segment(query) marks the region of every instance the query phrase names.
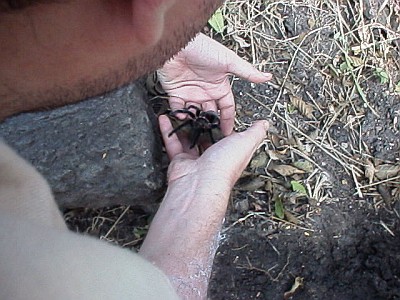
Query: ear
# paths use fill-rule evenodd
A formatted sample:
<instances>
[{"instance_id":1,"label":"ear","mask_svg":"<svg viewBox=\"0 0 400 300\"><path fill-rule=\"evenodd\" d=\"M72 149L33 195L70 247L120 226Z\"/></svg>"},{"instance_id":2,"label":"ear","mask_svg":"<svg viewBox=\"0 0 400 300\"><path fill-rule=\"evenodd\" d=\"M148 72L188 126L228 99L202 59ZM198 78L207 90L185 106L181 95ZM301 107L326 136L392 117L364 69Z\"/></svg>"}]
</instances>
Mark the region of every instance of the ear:
<instances>
[{"instance_id":1,"label":"ear","mask_svg":"<svg viewBox=\"0 0 400 300\"><path fill-rule=\"evenodd\" d=\"M132 25L134 26L137 38L147 46L151 46L157 43L161 37L164 31L165 20L166 14L168 10L175 2L175 0L132 0Z\"/></svg>"}]
</instances>

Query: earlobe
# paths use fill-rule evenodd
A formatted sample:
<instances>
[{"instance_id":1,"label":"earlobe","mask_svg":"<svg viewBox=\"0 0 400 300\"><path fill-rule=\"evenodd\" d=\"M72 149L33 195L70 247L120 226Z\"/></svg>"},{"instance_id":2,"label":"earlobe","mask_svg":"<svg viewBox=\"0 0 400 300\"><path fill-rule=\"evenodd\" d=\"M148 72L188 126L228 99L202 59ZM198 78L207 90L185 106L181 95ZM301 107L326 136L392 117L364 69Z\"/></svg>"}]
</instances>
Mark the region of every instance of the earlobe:
<instances>
[{"instance_id":1,"label":"earlobe","mask_svg":"<svg viewBox=\"0 0 400 300\"><path fill-rule=\"evenodd\" d=\"M160 39L164 31L166 13L171 6L175 3L175 0L132 0L132 24L134 28L136 36L140 42L147 46L151 46L156 44Z\"/></svg>"}]
</instances>

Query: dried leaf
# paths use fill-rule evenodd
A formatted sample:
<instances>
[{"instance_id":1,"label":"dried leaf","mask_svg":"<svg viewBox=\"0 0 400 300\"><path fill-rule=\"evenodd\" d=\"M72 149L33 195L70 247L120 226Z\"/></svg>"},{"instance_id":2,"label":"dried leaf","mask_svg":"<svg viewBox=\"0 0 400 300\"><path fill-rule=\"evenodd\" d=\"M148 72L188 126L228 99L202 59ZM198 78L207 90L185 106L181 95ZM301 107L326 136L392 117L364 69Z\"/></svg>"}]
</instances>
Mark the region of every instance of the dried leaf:
<instances>
[{"instance_id":1,"label":"dried leaf","mask_svg":"<svg viewBox=\"0 0 400 300\"><path fill-rule=\"evenodd\" d=\"M281 156L282 158L283 160L284 158L284 156L288 153L289 149L288 148L284 148L281 150L276 150L275 152Z\"/></svg>"},{"instance_id":2,"label":"dried leaf","mask_svg":"<svg viewBox=\"0 0 400 300\"><path fill-rule=\"evenodd\" d=\"M314 168L313 164L309 161L307 160L301 159L293 163L293 164L295 167L304 171L307 173L311 173L314 169Z\"/></svg>"},{"instance_id":3,"label":"dried leaf","mask_svg":"<svg viewBox=\"0 0 400 300\"><path fill-rule=\"evenodd\" d=\"M268 192L272 193L273 191L273 184L271 180L268 180L265 186L265 190Z\"/></svg>"},{"instance_id":4,"label":"dried leaf","mask_svg":"<svg viewBox=\"0 0 400 300\"><path fill-rule=\"evenodd\" d=\"M391 194L391 190L389 188L386 184L379 184L377 187L377 189L379 193L382 197L382 198L387 206L390 208L393 202L393 198Z\"/></svg>"},{"instance_id":5,"label":"dried leaf","mask_svg":"<svg viewBox=\"0 0 400 300\"><path fill-rule=\"evenodd\" d=\"M300 221L298 220L296 216L295 216L291 213L287 211L284 211L284 214L287 221L291 223L298 225Z\"/></svg>"},{"instance_id":6,"label":"dried leaf","mask_svg":"<svg viewBox=\"0 0 400 300\"><path fill-rule=\"evenodd\" d=\"M373 164L370 160L367 160L366 163L365 172L365 176L368 180L370 184L371 182L372 184L375 173L375 168Z\"/></svg>"},{"instance_id":7,"label":"dried leaf","mask_svg":"<svg viewBox=\"0 0 400 300\"><path fill-rule=\"evenodd\" d=\"M283 219L284 217L284 209L283 205L282 200L278 195L275 199L275 214L278 218Z\"/></svg>"},{"instance_id":8,"label":"dried leaf","mask_svg":"<svg viewBox=\"0 0 400 300\"><path fill-rule=\"evenodd\" d=\"M313 111L314 111L313 107L300 98L295 96L289 95L290 100L293 106L294 106L298 109L301 114L308 118L313 118Z\"/></svg>"},{"instance_id":9,"label":"dried leaf","mask_svg":"<svg viewBox=\"0 0 400 300\"><path fill-rule=\"evenodd\" d=\"M304 282L304 278L302 277L296 277L293 285L290 290L284 293L284 300L288 300L289 299L303 286Z\"/></svg>"},{"instance_id":10,"label":"dried leaf","mask_svg":"<svg viewBox=\"0 0 400 300\"><path fill-rule=\"evenodd\" d=\"M280 151L271 150L267 150L267 153L270 159L273 160L280 160L284 158L279 152Z\"/></svg>"},{"instance_id":11,"label":"dried leaf","mask_svg":"<svg viewBox=\"0 0 400 300\"><path fill-rule=\"evenodd\" d=\"M244 191L255 191L265 186L265 180L259 177L249 177L251 178L246 178L239 180L242 181L238 184L237 189Z\"/></svg>"},{"instance_id":12,"label":"dried leaf","mask_svg":"<svg viewBox=\"0 0 400 300\"><path fill-rule=\"evenodd\" d=\"M252 205L254 209L254 211L263 211L263 210L262 206L257 203L252 203Z\"/></svg>"},{"instance_id":13,"label":"dried leaf","mask_svg":"<svg viewBox=\"0 0 400 300\"><path fill-rule=\"evenodd\" d=\"M295 85L289 81L286 81L284 86L287 91L292 94L294 94L297 89L297 85ZM287 59L291 59L290 53L287 58Z\"/></svg>"},{"instance_id":14,"label":"dried leaf","mask_svg":"<svg viewBox=\"0 0 400 300\"><path fill-rule=\"evenodd\" d=\"M309 18L307 21L309 28L312 29L315 27L315 19L313 18Z\"/></svg>"},{"instance_id":15,"label":"dried leaf","mask_svg":"<svg viewBox=\"0 0 400 300\"><path fill-rule=\"evenodd\" d=\"M297 146L297 142L295 136L294 138L293 136L288 138L284 141L284 145L295 147Z\"/></svg>"},{"instance_id":16,"label":"dried leaf","mask_svg":"<svg viewBox=\"0 0 400 300\"><path fill-rule=\"evenodd\" d=\"M283 176L290 176L294 174L302 174L306 173L304 171L292 166L288 165L273 165L271 169L276 172Z\"/></svg>"},{"instance_id":17,"label":"dried leaf","mask_svg":"<svg viewBox=\"0 0 400 300\"><path fill-rule=\"evenodd\" d=\"M268 159L267 154L263 151L262 151L253 158L250 164L250 168L254 169L262 167L265 167L267 163Z\"/></svg>"},{"instance_id":18,"label":"dried leaf","mask_svg":"<svg viewBox=\"0 0 400 300\"><path fill-rule=\"evenodd\" d=\"M375 168L375 175L378 179L383 180L396 176L400 171L400 165L384 164L380 165Z\"/></svg>"},{"instance_id":19,"label":"dried leaf","mask_svg":"<svg viewBox=\"0 0 400 300\"><path fill-rule=\"evenodd\" d=\"M293 180L292 179L291 184L292 190L302 195L307 195L307 192L305 188L300 182Z\"/></svg>"},{"instance_id":20,"label":"dried leaf","mask_svg":"<svg viewBox=\"0 0 400 300\"><path fill-rule=\"evenodd\" d=\"M274 134L271 135L271 140L272 144L276 147L274 148L280 148L278 147L282 146L281 141L282 140L278 135Z\"/></svg>"},{"instance_id":21,"label":"dried leaf","mask_svg":"<svg viewBox=\"0 0 400 300\"><path fill-rule=\"evenodd\" d=\"M245 178L253 175L255 173L251 172L250 172L246 170L244 170L240 176L240 179L244 179Z\"/></svg>"},{"instance_id":22,"label":"dried leaf","mask_svg":"<svg viewBox=\"0 0 400 300\"><path fill-rule=\"evenodd\" d=\"M292 179L296 181L298 181L302 180L303 176L302 174L295 174L291 176Z\"/></svg>"},{"instance_id":23,"label":"dried leaf","mask_svg":"<svg viewBox=\"0 0 400 300\"><path fill-rule=\"evenodd\" d=\"M296 144L298 148L301 152L305 152L305 148L301 140L298 136L293 137L295 138Z\"/></svg>"},{"instance_id":24,"label":"dried leaf","mask_svg":"<svg viewBox=\"0 0 400 300\"><path fill-rule=\"evenodd\" d=\"M364 63L362 59L360 57L356 56L349 56L350 61L352 65L352 66L357 67L362 66L360 65L364 65Z\"/></svg>"}]
</instances>

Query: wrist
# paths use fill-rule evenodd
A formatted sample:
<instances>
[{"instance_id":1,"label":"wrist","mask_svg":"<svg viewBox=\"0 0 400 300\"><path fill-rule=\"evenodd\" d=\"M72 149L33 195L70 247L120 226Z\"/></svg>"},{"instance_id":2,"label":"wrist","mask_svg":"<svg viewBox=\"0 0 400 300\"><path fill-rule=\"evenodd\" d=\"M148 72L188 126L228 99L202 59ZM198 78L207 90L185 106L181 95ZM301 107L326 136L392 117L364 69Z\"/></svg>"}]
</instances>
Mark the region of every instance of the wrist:
<instances>
[{"instance_id":1,"label":"wrist","mask_svg":"<svg viewBox=\"0 0 400 300\"><path fill-rule=\"evenodd\" d=\"M203 168L198 168L194 171L191 171L186 174L176 177L169 176L168 183L167 195L169 194L178 196L186 193L188 198L193 199L199 198L200 199L218 199L228 197L236 181L234 175L230 176L227 176L228 171L224 170L219 171L215 169L209 170L208 171L207 166Z\"/></svg>"},{"instance_id":2,"label":"wrist","mask_svg":"<svg viewBox=\"0 0 400 300\"><path fill-rule=\"evenodd\" d=\"M156 215L153 220L148 234L140 252L144 251L146 256L152 260L162 252L180 256L183 253L190 251L196 257L198 251L204 250L203 246L210 243L218 233L225 215L230 193L229 189L222 190L215 188L211 181L206 181L196 176L185 176L170 183L165 196ZM157 247L153 247L149 245L157 245Z\"/></svg>"}]
</instances>

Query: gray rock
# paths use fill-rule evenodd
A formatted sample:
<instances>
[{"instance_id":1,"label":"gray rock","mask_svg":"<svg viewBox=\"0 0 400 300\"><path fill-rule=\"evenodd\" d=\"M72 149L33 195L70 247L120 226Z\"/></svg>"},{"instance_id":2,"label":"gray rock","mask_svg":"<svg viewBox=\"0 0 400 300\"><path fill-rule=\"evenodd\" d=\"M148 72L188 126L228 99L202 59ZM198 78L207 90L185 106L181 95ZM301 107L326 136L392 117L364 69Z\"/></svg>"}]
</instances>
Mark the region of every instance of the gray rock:
<instances>
[{"instance_id":1,"label":"gray rock","mask_svg":"<svg viewBox=\"0 0 400 300\"><path fill-rule=\"evenodd\" d=\"M150 208L160 199L164 190L164 174L161 162L162 148L159 136L156 132L157 124L152 112L144 100L146 96L144 88L137 82L110 93L71 105L44 112L25 113L9 118L0 125L0 134L8 144L27 160L31 162L48 181L54 193L57 202L61 208L88 207L98 207L116 205L134 205Z\"/></svg>"}]
</instances>

